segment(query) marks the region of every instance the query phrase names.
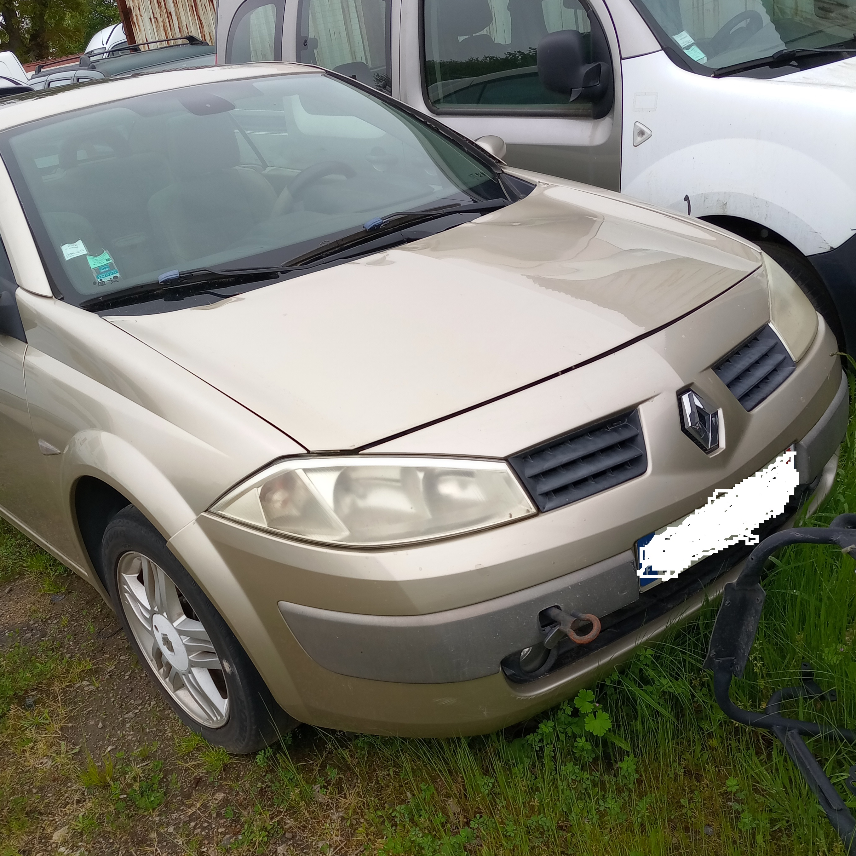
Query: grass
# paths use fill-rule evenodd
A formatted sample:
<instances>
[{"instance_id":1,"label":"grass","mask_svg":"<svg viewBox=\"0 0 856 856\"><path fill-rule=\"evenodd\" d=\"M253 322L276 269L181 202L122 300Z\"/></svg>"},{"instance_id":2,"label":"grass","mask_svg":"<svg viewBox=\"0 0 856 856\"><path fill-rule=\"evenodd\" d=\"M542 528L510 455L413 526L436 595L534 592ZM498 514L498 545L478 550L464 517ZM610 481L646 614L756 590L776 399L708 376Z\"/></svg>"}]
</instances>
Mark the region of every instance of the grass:
<instances>
[{"instance_id":1,"label":"grass","mask_svg":"<svg viewBox=\"0 0 856 856\"><path fill-rule=\"evenodd\" d=\"M61 804L69 834L84 853L109 852L154 830L171 831L163 852L182 854L235 853L363 853L455 856L466 854L727 854L840 854L844 851L810 792L774 737L725 720L713 700L709 674L701 668L717 608L711 604L693 621L636 655L626 668L526 726L474 739L409 740L356 735L303 727L251 759L232 758L178 727L173 741L97 758L83 757L61 739L67 717L62 692L70 666L52 649L15 642L0 652L0 855L18 854L33 831L40 783L33 758L52 757L52 778L71 794ZM760 708L774 689L798 682L801 662L812 662L820 685L838 689L837 703L790 702L786 712L853 726L856 715L856 563L829 548L794 547L781 554L765 584L768 599L745 678L735 682L731 695L742 705ZM63 571L9 529L0 529L0 581L29 579L44 592L68 584ZM827 525L837 513L856 510L856 418L843 446L839 476L830 497L808 524ZM856 802L841 785L856 757L856 748L817 739L810 744L856 813ZM48 700L27 711L26 698L33 693Z\"/></svg>"}]
</instances>

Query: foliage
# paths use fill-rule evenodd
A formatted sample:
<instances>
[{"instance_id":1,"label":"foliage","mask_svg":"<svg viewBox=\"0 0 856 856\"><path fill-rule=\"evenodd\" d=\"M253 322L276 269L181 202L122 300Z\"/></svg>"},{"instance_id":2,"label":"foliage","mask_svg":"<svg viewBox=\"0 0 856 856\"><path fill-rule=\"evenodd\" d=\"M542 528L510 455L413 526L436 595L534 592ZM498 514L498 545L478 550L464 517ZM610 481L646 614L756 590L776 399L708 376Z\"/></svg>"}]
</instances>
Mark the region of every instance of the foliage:
<instances>
[{"instance_id":1,"label":"foliage","mask_svg":"<svg viewBox=\"0 0 856 856\"><path fill-rule=\"evenodd\" d=\"M115 0L0 0L0 51L12 50L22 62L52 59L83 51L88 41L98 30L118 21L119 17Z\"/></svg>"}]
</instances>

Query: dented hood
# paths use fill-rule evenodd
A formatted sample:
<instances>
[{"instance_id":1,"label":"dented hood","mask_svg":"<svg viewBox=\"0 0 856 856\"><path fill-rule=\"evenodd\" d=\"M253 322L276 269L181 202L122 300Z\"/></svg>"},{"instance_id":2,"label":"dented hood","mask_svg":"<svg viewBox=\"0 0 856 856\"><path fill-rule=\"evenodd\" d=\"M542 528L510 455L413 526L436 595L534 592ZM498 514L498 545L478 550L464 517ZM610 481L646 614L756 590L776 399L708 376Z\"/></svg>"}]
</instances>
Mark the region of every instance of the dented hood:
<instances>
[{"instance_id":1,"label":"dented hood","mask_svg":"<svg viewBox=\"0 0 856 856\"><path fill-rule=\"evenodd\" d=\"M760 255L749 245L687 219L668 215L606 193L564 183L539 185L525 200L469 223L404 246L265 287L209 306L144 316L108 319L284 431L311 451L356 449L454 414L609 353L672 322L709 301L759 267Z\"/></svg>"}]
</instances>

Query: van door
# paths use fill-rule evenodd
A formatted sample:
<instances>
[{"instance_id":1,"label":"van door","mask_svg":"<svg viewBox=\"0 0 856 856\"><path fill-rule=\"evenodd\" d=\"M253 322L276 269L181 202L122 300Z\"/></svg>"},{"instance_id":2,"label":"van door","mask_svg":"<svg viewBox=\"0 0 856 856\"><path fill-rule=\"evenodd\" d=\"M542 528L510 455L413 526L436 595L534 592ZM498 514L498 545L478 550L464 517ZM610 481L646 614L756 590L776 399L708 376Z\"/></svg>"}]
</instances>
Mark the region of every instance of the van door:
<instances>
[{"instance_id":1,"label":"van door","mask_svg":"<svg viewBox=\"0 0 856 856\"><path fill-rule=\"evenodd\" d=\"M492 133L503 138L508 146L506 159L511 165L557 175L616 190L620 188L621 89L618 44L609 14L599 0L489 0L421 0L402 4L400 72L397 96L417 109L431 114L473 140ZM547 90L540 83L536 64L538 43L549 34L565 30L576 31L581 35L587 62L607 62L614 69L608 114L602 116L597 104L580 97L572 100Z\"/></svg>"},{"instance_id":2,"label":"van door","mask_svg":"<svg viewBox=\"0 0 856 856\"><path fill-rule=\"evenodd\" d=\"M392 92L392 76L390 42L390 28L392 0L299 0L297 7L295 58L297 62L319 65L388 93ZM286 44L283 51L286 58L290 55Z\"/></svg>"}]
</instances>

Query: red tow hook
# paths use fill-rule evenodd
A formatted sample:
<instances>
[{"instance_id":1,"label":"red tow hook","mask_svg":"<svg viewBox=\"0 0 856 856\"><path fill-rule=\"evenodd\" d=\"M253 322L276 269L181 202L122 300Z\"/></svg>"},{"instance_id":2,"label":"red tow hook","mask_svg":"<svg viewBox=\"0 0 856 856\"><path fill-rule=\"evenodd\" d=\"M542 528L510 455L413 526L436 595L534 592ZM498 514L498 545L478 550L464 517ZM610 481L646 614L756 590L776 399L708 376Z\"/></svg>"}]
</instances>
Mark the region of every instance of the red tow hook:
<instances>
[{"instance_id":1,"label":"red tow hook","mask_svg":"<svg viewBox=\"0 0 856 856\"><path fill-rule=\"evenodd\" d=\"M565 635L577 644L584 645L593 642L599 635L601 631L601 622L595 614L585 614L574 611L566 612L557 606L544 609L540 614L555 624L551 627L545 629L545 635L544 646L549 649L555 648ZM584 630L586 625L591 625L586 633L577 632Z\"/></svg>"}]
</instances>

